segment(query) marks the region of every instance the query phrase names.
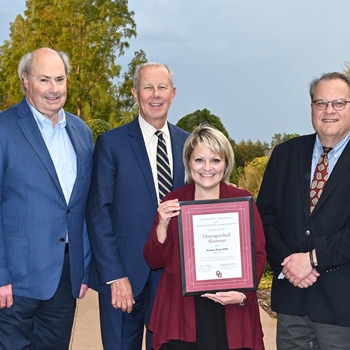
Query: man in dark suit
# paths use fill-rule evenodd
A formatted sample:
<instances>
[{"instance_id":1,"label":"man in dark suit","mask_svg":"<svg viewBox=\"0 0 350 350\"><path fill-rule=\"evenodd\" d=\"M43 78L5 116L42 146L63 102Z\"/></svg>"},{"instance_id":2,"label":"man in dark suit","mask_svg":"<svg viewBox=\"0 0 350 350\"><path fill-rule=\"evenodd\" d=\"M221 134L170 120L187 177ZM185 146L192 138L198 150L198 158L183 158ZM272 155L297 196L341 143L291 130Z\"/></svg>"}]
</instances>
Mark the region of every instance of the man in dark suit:
<instances>
[{"instance_id":1,"label":"man in dark suit","mask_svg":"<svg viewBox=\"0 0 350 350\"><path fill-rule=\"evenodd\" d=\"M19 74L26 97L19 103L0 114L0 296L0 349L68 349L76 306L76 298L82 298L87 290L89 266L91 253L84 219L87 199L91 178L93 143L92 133L85 123L75 116L63 110L67 93L66 81L70 68L68 56L64 53L47 48L42 48L24 56L19 65Z\"/></svg>"},{"instance_id":2,"label":"man in dark suit","mask_svg":"<svg viewBox=\"0 0 350 350\"><path fill-rule=\"evenodd\" d=\"M265 229L267 256L274 275L272 290L272 309L278 312L277 335L277 349L349 349L350 339L350 300L349 296L350 282L350 136L350 78L344 74L333 72L325 74L311 82L310 89L312 116L312 123L316 133L292 139L275 147L267 167L257 201ZM325 170L325 174L319 175Z\"/></svg>"},{"instance_id":3,"label":"man in dark suit","mask_svg":"<svg viewBox=\"0 0 350 350\"><path fill-rule=\"evenodd\" d=\"M148 323L154 296L161 271L151 271L143 256L143 247L150 234L159 202L159 193L157 181L156 155L158 138L154 133L158 130L162 130L165 139L174 188L184 185L184 170L182 158L183 145L188 135L185 131L167 122L167 114L176 93L171 72L168 66L157 63L147 63L138 67L135 73L133 95L139 106L139 117L131 123L99 136L95 147L93 176L88 204L87 217L88 228L98 279L92 283L99 292L99 300L101 327L104 349L133 350L141 349L144 325ZM147 333L147 348L150 349L150 334Z\"/></svg>"}]
</instances>

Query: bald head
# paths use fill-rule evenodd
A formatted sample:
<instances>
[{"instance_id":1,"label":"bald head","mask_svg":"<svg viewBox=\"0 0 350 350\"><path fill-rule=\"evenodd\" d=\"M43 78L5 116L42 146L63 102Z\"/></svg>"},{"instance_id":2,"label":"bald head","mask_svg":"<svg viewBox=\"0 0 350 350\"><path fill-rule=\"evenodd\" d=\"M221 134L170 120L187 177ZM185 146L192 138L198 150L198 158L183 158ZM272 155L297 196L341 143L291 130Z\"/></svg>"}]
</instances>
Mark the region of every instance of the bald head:
<instances>
[{"instance_id":1,"label":"bald head","mask_svg":"<svg viewBox=\"0 0 350 350\"><path fill-rule=\"evenodd\" d=\"M64 53L48 48L41 48L31 53L26 54L22 59L19 66L19 72L22 82L24 92L29 103L44 116L52 120L54 126L57 121L57 112L62 109L66 101L67 93L67 89L66 85L67 77L70 68L68 56Z\"/></svg>"},{"instance_id":2,"label":"bald head","mask_svg":"<svg viewBox=\"0 0 350 350\"><path fill-rule=\"evenodd\" d=\"M25 93L25 89L23 85L23 80L22 76L23 72L27 73L27 75L30 71L34 56L45 57L45 56L49 59L51 53L53 56L57 55L60 57L63 63L66 77L68 77L69 74L71 69L68 55L65 52L61 51L56 51L50 48L40 48L32 52L25 54L20 61L18 68L18 74L20 79L22 83L22 87L23 93Z\"/></svg>"}]
</instances>

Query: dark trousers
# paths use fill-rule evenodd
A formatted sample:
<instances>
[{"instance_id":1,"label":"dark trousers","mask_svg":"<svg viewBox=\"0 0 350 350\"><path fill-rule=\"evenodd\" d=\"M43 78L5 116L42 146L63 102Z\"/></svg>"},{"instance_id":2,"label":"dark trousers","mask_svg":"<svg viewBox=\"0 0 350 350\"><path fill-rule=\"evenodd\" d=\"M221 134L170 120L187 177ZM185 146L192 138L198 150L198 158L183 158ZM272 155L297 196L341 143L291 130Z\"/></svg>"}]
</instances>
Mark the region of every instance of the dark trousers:
<instances>
[{"instance_id":1,"label":"dark trousers","mask_svg":"<svg viewBox=\"0 0 350 350\"><path fill-rule=\"evenodd\" d=\"M61 278L56 292L52 298L46 301L23 297L14 296L14 305L10 308L5 308L0 310L0 349L13 350L67 350L69 346L76 305L76 301L72 296L69 263L69 254L65 254L63 269Z\"/></svg>"},{"instance_id":2,"label":"dark trousers","mask_svg":"<svg viewBox=\"0 0 350 350\"><path fill-rule=\"evenodd\" d=\"M134 297L135 301L132 312L129 314L113 308L110 295L99 293L99 298L100 318L102 339L104 350L141 350L144 331L144 327L148 325L153 304L157 288L162 271L151 271L147 281L143 289L139 295ZM151 350L152 332L146 331L146 350Z\"/></svg>"},{"instance_id":3,"label":"dark trousers","mask_svg":"<svg viewBox=\"0 0 350 350\"><path fill-rule=\"evenodd\" d=\"M277 350L287 350L291 349L298 350L331 350L350 350L350 327L343 327L334 325L318 323L311 321L308 316L297 316L281 314L278 314L277 331Z\"/></svg>"}]
</instances>

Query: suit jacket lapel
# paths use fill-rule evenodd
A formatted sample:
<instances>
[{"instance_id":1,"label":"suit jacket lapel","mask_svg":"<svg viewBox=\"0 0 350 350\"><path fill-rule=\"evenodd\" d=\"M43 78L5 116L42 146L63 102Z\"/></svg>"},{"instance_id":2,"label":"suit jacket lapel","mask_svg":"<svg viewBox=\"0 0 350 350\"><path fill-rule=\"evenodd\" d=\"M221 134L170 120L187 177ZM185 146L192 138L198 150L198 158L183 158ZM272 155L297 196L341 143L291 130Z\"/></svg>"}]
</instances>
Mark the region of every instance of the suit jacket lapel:
<instances>
[{"instance_id":1,"label":"suit jacket lapel","mask_svg":"<svg viewBox=\"0 0 350 350\"><path fill-rule=\"evenodd\" d=\"M306 138L303 143L299 144L299 151L298 149L300 159L299 170L299 175L300 179L299 182L301 185L300 192L301 190L301 195L305 217L307 220L310 216L310 189L311 175L312 177L311 171L311 167L312 157L315 139L315 133Z\"/></svg>"},{"instance_id":2,"label":"suit jacket lapel","mask_svg":"<svg viewBox=\"0 0 350 350\"><path fill-rule=\"evenodd\" d=\"M173 188L177 188L182 186L184 185L183 156L183 141L178 136L178 132L175 127L171 124L168 123L169 132L170 132L172 148L173 164Z\"/></svg>"},{"instance_id":3,"label":"suit jacket lapel","mask_svg":"<svg viewBox=\"0 0 350 350\"><path fill-rule=\"evenodd\" d=\"M46 146L39 129L33 116L29 108L25 99L20 102L18 109L18 113L19 117L18 124L23 133L27 139L29 143L34 149L38 156L42 161L51 177L58 188L63 195L55 169L49 153Z\"/></svg>"},{"instance_id":4,"label":"suit jacket lapel","mask_svg":"<svg viewBox=\"0 0 350 350\"><path fill-rule=\"evenodd\" d=\"M67 132L75 152L76 153L77 169L76 179L73 187L69 202L72 202L79 189L78 187L81 182L80 180L83 175L83 161L84 161L80 155L82 153L81 151L81 147L82 145L77 141L80 140L80 136L76 129L74 124L72 120L66 112L66 130Z\"/></svg>"},{"instance_id":5,"label":"suit jacket lapel","mask_svg":"<svg viewBox=\"0 0 350 350\"><path fill-rule=\"evenodd\" d=\"M150 193L153 202L156 209L158 206L158 201L156 195L153 178L152 172L148 156L143 137L142 133L140 128L138 119L136 119L129 124L128 123L129 131L128 129L129 141L130 145L135 157L141 171L144 177Z\"/></svg>"}]
</instances>

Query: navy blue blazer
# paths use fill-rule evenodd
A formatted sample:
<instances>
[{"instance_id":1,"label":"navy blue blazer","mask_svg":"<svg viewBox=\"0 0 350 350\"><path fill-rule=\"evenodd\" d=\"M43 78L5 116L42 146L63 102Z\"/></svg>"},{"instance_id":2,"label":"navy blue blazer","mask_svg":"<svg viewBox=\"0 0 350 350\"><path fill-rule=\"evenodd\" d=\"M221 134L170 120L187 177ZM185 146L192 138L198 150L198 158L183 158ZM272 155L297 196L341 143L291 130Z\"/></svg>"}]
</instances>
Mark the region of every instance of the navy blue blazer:
<instances>
[{"instance_id":1,"label":"navy blue blazer","mask_svg":"<svg viewBox=\"0 0 350 350\"><path fill-rule=\"evenodd\" d=\"M154 218L158 205L150 163L138 119L128 124L103 134L98 137L95 147L93 173L90 194L88 202L87 217L88 230L94 259L96 266L92 268L90 283L91 287L102 293L110 294L110 286L106 285L106 282L121 278L128 277L133 289L133 293L136 297L143 288L148 277L150 269L143 256L143 247L151 232ZM183 145L189 134L185 131L173 125L168 123L172 146L173 164L173 187L177 188L184 184L184 170L182 157Z\"/></svg>"},{"instance_id":2,"label":"navy blue blazer","mask_svg":"<svg viewBox=\"0 0 350 350\"><path fill-rule=\"evenodd\" d=\"M68 206L67 204L52 161L39 129L25 99L0 114L0 262L0 287L12 283L14 295L46 300L53 296L59 283L63 265L65 245L64 239L67 231L69 236L72 291L74 297L79 297L81 283L88 283L89 262L91 255L84 219L87 199L91 177L93 145L92 133L85 123L77 117L66 112L67 123L66 128L77 157L77 176Z\"/></svg>"},{"instance_id":3,"label":"navy blue blazer","mask_svg":"<svg viewBox=\"0 0 350 350\"><path fill-rule=\"evenodd\" d=\"M320 199L310 216L309 201L312 156L315 139L315 134L292 139L275 147L268 164L258 198L257 203L263 222L266 239L267 258L272 268L274 275L272 290L272 309L278 312L293 315L307 315L316 322L350 327L350 300L349 296L350 284L350 143L348 143L337 162L328 180ZM281 263L285 257L293 253L310 251L316 249L320 277L311 287L303 289L295 287L286 279L279 279L278 277L282 269Z\"/></svg>"}]
</instances>

